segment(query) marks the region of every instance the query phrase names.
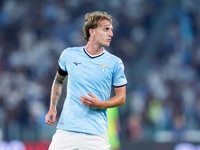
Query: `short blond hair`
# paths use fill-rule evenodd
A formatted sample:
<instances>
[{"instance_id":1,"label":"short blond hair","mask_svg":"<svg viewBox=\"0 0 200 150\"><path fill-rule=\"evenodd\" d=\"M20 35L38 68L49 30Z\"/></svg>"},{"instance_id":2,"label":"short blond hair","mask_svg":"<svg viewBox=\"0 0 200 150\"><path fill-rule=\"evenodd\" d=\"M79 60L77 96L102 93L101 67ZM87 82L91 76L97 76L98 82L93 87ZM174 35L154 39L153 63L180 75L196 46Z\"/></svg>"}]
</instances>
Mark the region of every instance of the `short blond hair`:
<instances>
[{"instance_id":1,"label":"short blond hair","mask_svg":"<svg viewBox=\"0 0 200 150\"><path fill-rule=\"evenodd\" d=\"M89 41L90 34L89 31L90 29L94 29L98 27L100 21L105 20L107 20L111 22L111 24L112 22L113 24L111 15L109 15L105 12L97 11L93 11L95 12L87 13L85 16L85 24L83 28L84 35L84 39L87 41Z\"/></svg>"}]
</instances>

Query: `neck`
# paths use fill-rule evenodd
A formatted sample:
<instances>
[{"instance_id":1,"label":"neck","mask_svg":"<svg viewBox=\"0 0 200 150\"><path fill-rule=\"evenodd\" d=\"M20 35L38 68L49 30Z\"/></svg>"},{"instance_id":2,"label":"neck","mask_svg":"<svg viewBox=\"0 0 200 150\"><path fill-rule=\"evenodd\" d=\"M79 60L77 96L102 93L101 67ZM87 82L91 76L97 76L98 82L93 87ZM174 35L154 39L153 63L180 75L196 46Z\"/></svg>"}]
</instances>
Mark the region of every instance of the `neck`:
<instances>
[{"instance_id":1,"label":"neck","mask_svg":"<svg viewBox=\"0 0 200 150\"><path fill-rule=\"evenodd\" d=\"M103 52L103 47L100 47L94 44L91 44L89 41L85 47L86 51L91 55L97 55Z\"/></svg>"}]
</instances>

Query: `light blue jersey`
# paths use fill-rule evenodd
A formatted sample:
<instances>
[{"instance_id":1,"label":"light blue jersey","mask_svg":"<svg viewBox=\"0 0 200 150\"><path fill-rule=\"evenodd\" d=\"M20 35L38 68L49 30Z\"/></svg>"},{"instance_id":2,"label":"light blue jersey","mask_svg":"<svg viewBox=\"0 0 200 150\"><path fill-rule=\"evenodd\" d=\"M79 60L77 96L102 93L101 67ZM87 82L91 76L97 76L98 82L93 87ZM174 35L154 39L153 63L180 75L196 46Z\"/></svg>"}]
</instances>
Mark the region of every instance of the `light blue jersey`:
<instances>
[{"instance_id":1,"label":"light blue jersey","mask_svg":"<svg viewBox=\"0 0 200 150\"><path fill-rule=\"evenodd\" d=\"M89 97L88 92L96 96L103 101L110 99L111 88L112 86L117 87L123 86L127 84L126 78L124 74L124 67L122 61L117 57L111 54L105 50L103 53L97 56L90 56L86 51L84 47L74 47L72 48L68 48L63 51L58 62L61 69L64 71L68 72L67 95L64 103L62 112L58 123L57 128L60 129L77 132L81 132L90 134L103 135L107 135L107 128L108 122L107 120L106 109L102 109L90 108L85 106L81 103L80 96L83 95Z\"/></svg>"}]
</instances>

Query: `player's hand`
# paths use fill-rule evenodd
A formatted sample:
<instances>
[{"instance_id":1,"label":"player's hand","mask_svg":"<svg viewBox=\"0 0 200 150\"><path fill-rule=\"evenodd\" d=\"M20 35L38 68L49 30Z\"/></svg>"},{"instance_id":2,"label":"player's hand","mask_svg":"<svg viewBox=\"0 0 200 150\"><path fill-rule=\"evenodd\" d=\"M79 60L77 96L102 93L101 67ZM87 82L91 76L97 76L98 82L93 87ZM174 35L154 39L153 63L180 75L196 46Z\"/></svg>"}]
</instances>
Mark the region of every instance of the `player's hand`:
<instances>
[{"instance_id":1,"label":"player's hand","mask_svg":"<svg viewBox=\"0 0 200 150\"><path fill-rule=\"evenodd\" d=\"M92 94L88 92L88 95L91 97L81 96L80 97L81 103L86 106L89 107L97 108L101 109L102 107L102 102L103 101L99 100L99 98Z\"/></svg>"},{"instance_id":2,"label":"player's hand","mask_svg":"<svg viewBox=\"0 0 200 150\"><path fill-rule=\"evenodd\" d=\"M47 124L51 125L56 121L56 117L57 113L56 109L53 108L52 107L46 115L45 118Z\"/></svg>"}]
</instances>

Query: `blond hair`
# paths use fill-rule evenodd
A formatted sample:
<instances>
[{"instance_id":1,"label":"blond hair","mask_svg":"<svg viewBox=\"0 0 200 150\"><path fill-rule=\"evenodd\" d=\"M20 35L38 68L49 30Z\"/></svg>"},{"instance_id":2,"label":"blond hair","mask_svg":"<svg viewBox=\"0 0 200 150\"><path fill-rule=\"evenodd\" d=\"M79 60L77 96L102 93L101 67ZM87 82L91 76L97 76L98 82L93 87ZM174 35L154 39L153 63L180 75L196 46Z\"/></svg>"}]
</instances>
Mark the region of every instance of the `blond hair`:
<instances>
[{"instance_id":1,"label":"blond hair","mask_svg":"<svg viewBox=\"0 0 200 150\"><path fill-rule=\"evenodd\" d=\"M105 20L107 20L111 22L111 24L112 22L113 24L111 15L109 15L105 12L97 11L93 11L95 12L87 13L85 16L85 24L83 28L84 35L84 39L87 41L89 41L90 33L89 34L89 29L94 29L98 27L100 21Z\"/></svg>"}]
</instances>

